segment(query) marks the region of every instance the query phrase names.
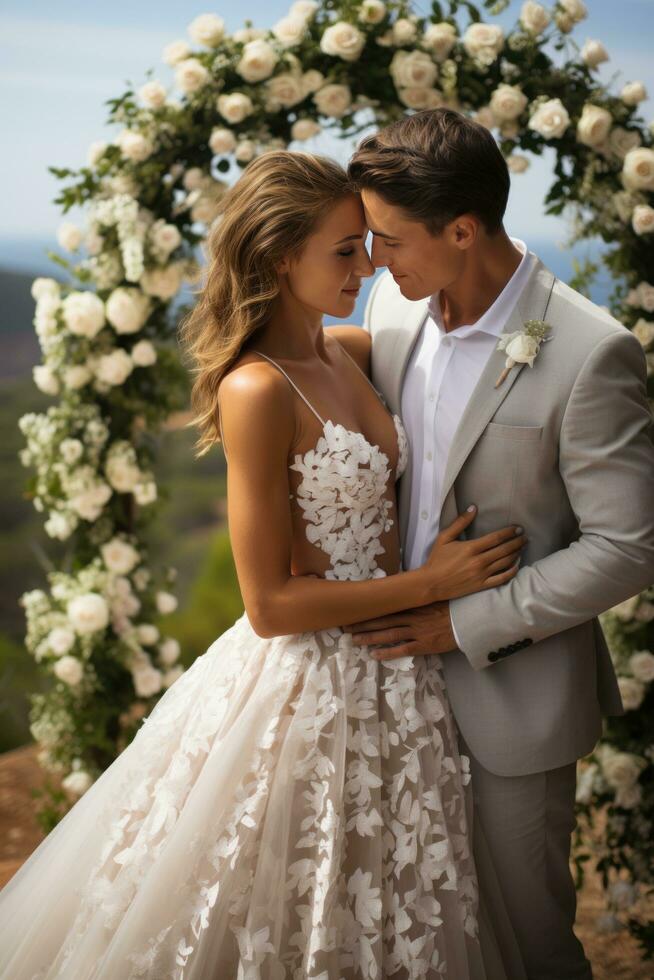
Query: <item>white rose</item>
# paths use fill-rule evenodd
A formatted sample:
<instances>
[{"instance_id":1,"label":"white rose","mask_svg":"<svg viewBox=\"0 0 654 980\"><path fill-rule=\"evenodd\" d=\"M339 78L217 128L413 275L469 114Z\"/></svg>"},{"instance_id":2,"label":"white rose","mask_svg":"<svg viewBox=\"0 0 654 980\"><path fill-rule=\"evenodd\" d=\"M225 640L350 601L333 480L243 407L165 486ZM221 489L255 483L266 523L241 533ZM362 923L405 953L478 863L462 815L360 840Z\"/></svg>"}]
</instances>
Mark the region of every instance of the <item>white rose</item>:
<instances>
[{"instance_id":1,"label":"white rose","mask_svg":"<svg viewBox=\"0 0 654 980\"><path fill-rule=\"evenodd\" d=\"M56 656L62 656L67 653L73 646L75 642L75 635L73 631L65 627L56 627L48 634L46 642L48 646Z\"/></svg>"},{"instance_id":2,"label":"white rose","mask_svg":"<svg viewBox=\"0 0 654 980\"><path fill-rule=\"evenodd\" d=\"M132 371L134 366L128 353L122 349L117 349L108 354L99 356L96 360L94 366L94 373L96 378L105 385L110 386L117 386L122 385Z\"/></svg>"},{"instance_id":3,"label":"white rose","mask_svg":"<svg viewBox=\"0 0 654 980\"><path fill-rule=\"evenodd\" d=\"M587 40L581 50L581 57L585 64L591 69L596 67L601 63L609 60L609 56L607 51L603 44L597 40Z\"/></svg>"},{"instance_id":4,"label":"white rose","mask_svg":"<svg viewBox=\"0 0 654 980\"><path fill-rule=\"evenodd\" d=\"M209 146L213 153L221 155L233 152L236 146L236 139L232 131L223 127L215 127L211 133L209 141Z\"/></svg>"},{"instance_id":5,"label":"white rose","mask_svg":"<svg viewBox=\"0 0 654 980\"><path fill-rule=\"evenodd\" d=\"M109 621L109 611L105 599L99 593L89 592L75 597L68 602L66 609L68 618L74 630L80 635L84 635L99 631L105 628Z\"/></svg>"},{"instance_id":6,"label":"white rose","mask_svg":"<svg viewBox=\"0 0 654 980\"><path fill-rule=\"evenodd\" d=\"M654 312L654 286L644 281L641 281L634 292L636 293L636 305L648 312Z\"/></svg>"},{"instance_id":7,"label":"white rose","mask_svg":"<svg viewBox=\"0 0 654 980\"><path fill-rule=\"evenodd\" d=\"M254 109L253 103L249 97L243 93L237 92L219 96L216 102L216 105L219 112L226 120L232 124L236 124L241 122L246 118L253 113Z\"/></svg>"},{"instance_id":8,"label":"white rose","mask_svg":"<svg viewBox=\"0 0 654 980\"><path fill-rule=\"evenodd\" d=\"M583 107L582 113L577 125L577 140L582 143L591 147L596 147L603 143L608 135L613 122L611 114L606 109L587 103Z\"/></svg>"},{"instance_id":9,"label":"white rose","mask_svg":"<svg viewBox=\"0 0 654 980\"><path fill-rule=\"evenodd\" d=\"M70 512L66 513L60 511L56 511L51 513L49 517L44 524L44 528L49 537L63 541L70 537L78 524L76 517Z\"/></svg>"},{"instance_id":10,"label":"white rose","mask_svg":"<svg viewBox=\"0 0 654 980\"><path fill-rule=\"evenodd\" d=\"M234 32L232 36L235 42L245 44L250 42L250 41L262 39L266 37L266 31L254 28L243 28Z\"/></svg>"},{"instance_id":11,"label":"white rose","mask_svg":"<svg viewBox=\"0 0 654 980\"><path fill-rule=\"evenodd\" d=\"M622 127L616 126L611 131L609 135L609 147L612 153L620 159L624 159L629 150L636 148L641 145L641 139L640 134L636 131L629 131Z\"/></svg>"},{"instance_id":12,"label":"white rose","mask_svg":"<svg viewBox=\"0 0 654 980\"><path fill-rule=\"evenodd\" d=\"M83 676L83 667L79 660L69 655L65 655L57 660L54 666L53 671L57 678L67 684L73 686L78 684L81 680Z\"/></svg>"},{"instance_id":13,"label":"white rose","mask_svg":"<svg viewBox=\"0 0 654 980\"><path fill-rule=\"evenodd\" d=\"M583 768L578 774L575 797L576 802L584 804L589 804L592 799L594 781L599 767L595 763L591 763Z\"/></svg>"},{"instance_id":14,"label":"white rose","mask_svg":"<svg viewBox=\"0 0 654 980\"><path fill-rule=\"evenodd\" d=\"M118 537L115 537L110 540L101 546L101 553L106 566L111 571L120 575L128 575L140 560L140 554L132 545Z\"/></svg>"},{"instance_id":15,"label":"white rose","mask_svg":"<svg viewBox=\"0 0 654 980\"><path fill-rule=\"evenodd\" d=\"M569 114L559 98L551 99L540 105L529 119L528 126L547 139L560 138L569 126L570 120Z\"/></svg>"},{"instance_id":16,"label":"white rose","mask_svg":"<svg viewBox=\"0 0 654 980\"><path fill-rule=\"evenodd\" d=\"M654 232L654 209L648 205L637 205L633 211L632 220L632 226L635 233L641 235Z\"/></svg>"},{"instance_id":17,"label":"white rose","mask_svg":"<svg viewBox=\"0 0 654 980\"><path fill-rule=\"evenodd\" d=\"M538 3L533 0L526 0L521 9L519 20L524 29L534 35L538 35L547 27L550 22L550 16L546 9Z\"/></svg>"},{"instance_id":18,"label":"white rose","mask_svg":"<svg viewBox=\"0 0 654 980\"><path fill-rule=\"evenodd\" d=\"M130 355L135 365L139 367L148 367L155 363L157 359L157 353L155 348L151 342L147 340L141 340L131 348Z\"/></svg>"},{"instance_id":19,"label":"white rose","mask_svg":"<svg viewBox=\"0 0 654 980\"><path fill-rule=\"evenodd\" d=\"M222 41L225 31L225 24L223 19L212 13L206 13L198 16L189 24L187 30L190 37L195 43L209 47L215 47Z\"/></svg>"},{"instance_id":20,"label":"white rose","mask_svg":"<svg viewBox=\"0 0 654 980\"><path fill-rule=\"evenodd\" d=\"M323 52L331 56L340 57L344 60L352 62L358 59L365 45L366 36L355 26L343 21L339 21L327 28L323 34L320 43L320 47Z\"/></svg>"},{"instance_id":21,"label":"white rose","mask_svg":"<svg viewBox=\"0 0 654 980\"><path fill-rule=\"evenodd\" d=\"M90 255L96 255L103 250L105 238L95 229L91 229L85 237L84 242L85 247Z\"/></svg>"},{"instance_id":22,"label":"white rose","mask_svg":"<svg viewBox=\"0 0 654 980\"><path fill-rule=\"evenodd\" d=\"M629 106L634 106L647 99L648 95L645 87L643 83L639 81L626 83L621 92L621 98L624 103Z\"/></svg>"},{"instance_id":23,"label":"white rose","mask_svg":"<svg viewBox=\"0 0 654 980\"><path fill-rule=\"evenodd\" d=\"M105 141L93 141L89 146L87 152L87 163L90 168L95 167L107 149L108 145Z\"/></svg>"},{"instance_id":24,"label":"white rose","mask_svg":"<svg viewBox=\"0 0 654 980\"><path fill-rule=\"evenodd\" d=\"M90 787L93 783L93 779L88 772L81 770L77 770L68 774L61 782L62 787L67 791L78 797L82 796Z\"/></svg>"},{"instance_id":25,"label":"white rose","mask_svg":"<svg viewBox=\"0 0 654 980\"><path fill-rule=\"evenodd\" d=\"M178 62L176 66L175 77L175 82L177 86L184 94L189 95L197 91L206 85L209 81L211 76L209 72L199 60L191 57Z\"/></svg>"},{"instance_id":26,"label":"white rose","mask_svg":"<svg viewBox=\"0 0 654 980\"><path fill-rule=\"evenodd\" d=\"M417 26L414 20L407 18L398 18L392 26L392 36L394 44L399 45L404 45L414 42L417 36Z\"/></svg>"},{"instance_id":27,"label":"white rose","mask_svg":"<svg viewBox=\"0 0 654 980\"><path fill-rule=\"evenodd\" d=\"M133 670L132 677L136 694L140 697L149 697L159 692L162 687L163 680L161 671L151 666L147 666Z\"/></svg>"},{"instance_id":28,"label":"white rose","mask_svg":"<svg viewBox=\"0 0 654 980\"><path fill-rule=\"evenodd\" d=\"M66 438L60 443L59 450L62 458L67 465L71 466L79 460L83 454L83 444L79 439L71 438Z\"/></svg>"},{"instance_id":29,"label":"white rose","mask_svg":"<svg viewBox=\"0 0 654 980\"><path fill-rule=\"evenodd\" d=\"M142 480L137 483L133 491L136 502L141 506L145 506L153 502L157 499L157 488L155 482L151 480Z\"/></svg>"},{"instance_id":30,"label":"white rose","mask_svg":"<svg viewBox=\"0 0 654 980\"><path fill-rule=\"evenodd\" d=\"M572 20L576 24L587 17L587 9L583 1L584 0L559 0L559 4Z\"/></svg>"},{"instance_id":31,"label":"white rose","mask_svg":"<svg viewBox=\"0 0 654 980\"><path fill-rule=\"evenodd\" d=\"M57 239L60 246L67 251L72 252L77 251L82 240L82 232L73 222L65 221L59 225L57 233Z\"/></svg>"},{"instance_id":32,"label":"white rose","mask_svg":"<svg viewBox=\"0 0 654 980\"><path fill-rule=\"evenodd\" d=\"M38 277L32 281L31 290L31 296L37 302L46 299L59 300L60 294L60 286L54 279L47 277Z\"/></svg>"},{"instance_id":33,"label":"white rose","mask_svg":"<svg viewBox=\"0 0 654 980\"><path fill-rule=\"evenodd\" d=\"M525 172L530 167L530 162L528 158L522 155L516 154L512 154L506 159L507 166L510 172L518 174Z\"/></svg>"},{"instance_id":34,"label":"white rose","mask_svg":"<svg viewBox=\"0 0 654 980\"><path fill-rule=\"evenodd\" d=\"M336 118L340 118L346 114L351 107L352 103L351 91L347 85L331 84L323 87L313 96L313 100L319 111L322 115Z\"/></svg>"},{"instance_id":35,"label":"white rose","mask_svg":"<svg viewBox=\"0 0 654 980\"><path fill-rule=\"evenodd\" d=\"M443 97L442 92L434 88L416 87L406 87L398 90L398 97L401 102L408 107L416 110L431 109L437 108L443 104Z\"/></svg>"},{"instance_id":36,"label":"white rose","mask_svg":"<svg viewBox=\"0 0 654 980\"><path fill-rule=\"evenodd\" d=\"M296 0L291 6L289 13L290 16L304 19L308 21L312 19L320 8L320 4L314 0Z\"/></svg>"},{"instance_id":37,"label":"white rose","mask_svg":"<svg viewBox=\"0 0 654 980\"><path fill-rule=\"evenodd\" d=\"M633 754L622 752L614 752L603 763L604 776L611 787L615 789L624 789L632 787L637 783L641 771L644 767L644 760Z\"/></svg>"},{"instance_id":38,"label":"white rose","mask_svg":"<svg viewBox=\"0 0 654 980\"><path fill-rule=\"evenodd\" d=\"M97 520L105 504L112 494L111 488L107 484L102 481L96 481L88 488L70 498L69 503L71 508L79 517L91 522Z\"/></svg>"},{"instance_id":39,"label":"white rose","mask_svg":"<svg viewBox=\"0 0 654 980\"><path fill-rule=\"evenodd\" d=\"M265 84L267 96L267 111L277 111L280 107L289 108L297 104L305 97L299 76L288 73L284 73L275 76Z\"/></svg>"},{"instance_id":40,"label":"white rose","mask_svg":"<svg viewBox=\"0 0 654 980\"><path fill-rule=\"evenodd\" d=\"M250 140L241 140L238 144L235 153L235 158L238 162L247 163L253 159L256 154L256 146L254 142Z\"/></svg>"},{"instance_id":41,"label":"white rose","mask_svg":"<svg viewBox=\"0 0 654 980\"><path fill-rule=\"evenodd\" d=\"M50 395L57 395L60 391L60 386L58 378L50 366L46 365L37 365L32 368L32 374L35 385L44 393Z\"/></svg>"},{"instance_id":42,"label":"white rose","mask_svg":"<svg viewBox=\"0 0 654 980\"><path fill-rule=\"evenodd\" d=\"M151 80L143 85L138 91L138 95L142 102L148 107L152 109L157 109L163 106L166 100L166 89L161 83L155 80Z\"/></svg>"},{"instance_id":43,"label":"white rose","mask_svg":"<svg viewBox=\"0 0 654 980\"><path fill-rule=\"evenodd\" d=\"M176 225L166 222L165 219L158 219L151 227L148 234L149 239L154 249L160 258L166 258L181 244L182 238L181 234Z\"/></svg>"},{"instance_id":44,"label":"white rose","mask_svg":"<svg viewBox=\"0 0 654 980\"><path fill-rule=\"evenodd\" d=\"M144 645L152 645L158 641L160 637L159 629L154 624L146 623L141 623L136 628L136 632L139 642Z\"/></svg>"},{"instance_id":45,"label":"white rose","mask_svg":"<svg viewBox=\"0 0 654 980\"><path fill-rule=\"evenodd\" d=\"M88 291L84 292L73 291L63 300L62 307L64 320L69 331L78 336L83 336L90 339L96 336L105 324L105 307L99 297L94 293Z\"/></svg>"},{"instance_id":46,"label":"white rose","mask_svg":"<svg viewBox=\"0 0 654 980\"><path fill-rule=\"evenodd\" d=\"M387 11L386 5L380 0L363 0L360 7L358 17L360 22L374 25L380 23L386 15Z\"/></svg>"},{"instance_id":47,"label":"white rose","mask_svg":"<svg viewBox=\"0 0 654 980\"><path fill-rule=\"evenodd\" d=\"M157 609L161 614L168 614L173 612L177 608L178 602L177 598L172 594L168 592L160 590L156 594L155 598Z\"/></svg>"},{"instance_id":48,"label":"white rose","mask_svg":"<svg viewBox=\"0 0 654 980\"><path fill-rule=\"evenodd\" d=\"M490 106L482 106L477 112L473 114L473 121L474 121L488 129L491 130L496 126L496 120L494 114L490 108Z\"/></svg>"},{"instance_id":49,"label":"white rose","mask_svg":"<svg viewBox=\"0 0 654 980\"><path fill-rule=\"evenodd\" d=\"M525 363L532 367L539 348L539 342L536 338L521 334L509 341L505 349L507 357L517 363Z\"/></svg>"},{"instance_id":50,"label":"white rose","mask_svg":"<svg viewBox=\"0 0 654 980\"><path fill-rule=\"evenodd\" d=\"M182 181L185 189L190 191L201 188L207 176L201 168L195 167L191 167L185 173Z\"/></svg>"},{"instance_id":51,"label":"white rose","mask_svg":"<svg viewBox=\"0 0 654 980\"><path fill-rule=\"evenodd\" d=\"M146 322L150 311L150 300L141 290L135 287L120 287L112 291L106 302L106 318L118 334L129 334L134 333L141 329Z\"/></svg>"},{"instance_id":52,"label":"white rose","mask_svg":"<svg viewBox=\"0 0 654 980\"><path fill-rule=\"evenodd\" d=\"M272 29L273 34L275 35L284 48L289 48L295 46L302 41L307 31L307 22L304 18L287 16L276 23Z\"/></svg>"},{"instance_id":53,"label":"white rose","mask_svg":"<svg viewBox=\"0 0 654 980\"><path fill-rule=\"evenodd\" d=\"M528 103L528 99L519 87L501 83L492 94L489 104L492 111L496 119L500 122L514 120L523 112Z\"/></svg>"},{"instance_id":54,"label":"white rose","mask_svg":"<svg viewBox=\"0 0 654 980\"><path fill-rule=\"evenodd\" d=\"M624 160L622 175L622 180L625 187L630 190L654 190L654 150L644 147L640 147L629 151Z\"/></svg>"},{"instance_id":55,"label":"white rose","mask_svg":"<svg viewBox=\"0 0 654 980\"><path fill-rule=\"evenodd\" d=\"M183 263L175 262L161 268L157 267L146 269L138 282L146 294L164 300L172 298L180 289L183 278Z\"/></svg>"},{"instance_id":56,"label":"white rose","mask_svg":"<svg viewBox=\"0 0 654 980\"><path fill-rule=\"evenodd\" d=\"M646 683L654 681L654 655L649 651L643 650L633 653L629 660L629 668L634 676L640 681Z\"/></svg>"},{"instance_id":57,"label":"white rose","mask_svg":"<svg viewBox=\"0 0 654 980\"><path fill-rule=\"evenodd\" d=\"M163 686L168 689L184 672L184 668L180 665L179 665L163 673Z\"/></svg>"},{"instance_id":58,"label":"white rose","mask_svg":"<svg viewBox=\"0 0 654 980\"><path fill-rule=\"evenodd\" d=\"M123 157L134 162L142 162L151 156L154 148L152 142L141 133L133 130L125 129L117 137L115 141L120 150Z\"/></svg>"},{"instance_id":59,"label":"white rose","mask_svg":"<svg viewBox=\"0 0 654 980\"><path fill-rule=\"evenodd\" d=\"M641 344L646 350L654 341L654 322L648 321L641 317L636 323L632 331Z\"/></svg>"},{"instance_id":60,"label":"white rose","mask_svg":"<svg viewBox=\"0 0 654 980\"><path fill-rule=\"evenodd\" d=\"M456 29L452 24L445 22L428 25L421 41L422 46L432 51L434 57L439 63L443 61L447 58L455 44L457 39Z\"/></svg>"},{"instance_id":61,"label":"white rose","mask_svg":"<svg viewBox=\"0 0 654 980\"><path fill-rule=\"evenodd\" d=\"M168 638L159 645L159 658L162 664L168 666L172 666L177 660L180 654L180 643L174 638Z\"/></svg>"},{"instance_id":62,"label":"white rose","mask_svg":"<svg viewBox=\"0 0 654 980\"><path fill-rule=\"evenodd\" d=\"M272 74L278 59L274 50L268 42L262 39L256 39L245 44L242 56L237 66L238 73L248 82L253 83L269 78Z\"/></svg>"},{"instance_id":63,"label":"white rose","mask_svg":"<svg viewBox=\"0 0 654 980\"><path fill-rule=\"evenodd\" d=\"M64 385L68 388L74 390L79 390L91 381L93 375L91 370L85 365L73 365L64 368Z\"/></svg>"},{"instance_id":64,"label":"white rose","mask_svg":"<svg viewBox=\"0 0 654 980\"><path fill-rule=\"evenodd\" d=\"M624 709L627 711L636 710L642 703L645 692L645 686L638 680L634 678L624 677L618 677L618 684Z\"/></svg>"},{"instance_id":65,"label":"white rose","mask_svg":"<svg viewBox=\"0 0 654 980\"><path fill-rule=\"evenodd\" d=\"M625 809L634 809L639 805L642 799L642 787L636 783L636 785L619 789L616 794L615 799L615 805Z\"/></svg>"},{"instance_id":66,"label":"white rose","mask_svg":"<svg viewBox=\"0 0 654 980\"><path fill-rule=\"evenodd\" d=\"M497 59L504 46L504 35L501 27L482 23L473 23L467 29L463 37L463 44L465 49L470 56L483 64L490 65Z\"/></svg>"},{"instance_id":67,"label":"white rose","mask_svg":"<svg viewBox=\"0 0 654 980\"><path fill-rule=\"evenodd\" d=\"M398 50L393 57L389 70L396 88L413 87L432 88L438 75L438 69L428 54L418 51L407 52Z\"/></svg>"},{"instance_id":68,"label":"white rose","mask_svg":"<svg viewBox=\"0 0 654 980\"><path fill-rule=\"evenodd\" d=\"M167 64L172 67L187 59L192 53L191 48L185 40L178 40L169 44L163 49L162 60Z\"/></svg>"},{"instance_id":69,"label":"white rose","mask_svg":"<svg viewBox=\"0 0 654 980\"><path fill-rule=\"evenodd\" d=\"M322 130L320 125L312 119L299 119L293 125L291 131L291 136L293 140L303 141L311 138L319 134Z\"/></svg>"},{"instance_id":70,"label":"white rose","mask_svg":"<svg viewBox=\"0 0 654 980\"><path fill-rule=\"evenodd\" d=\"M318 71L313 69L303 73L301 79L302 91L305 96L314 93L324 85L325 79L323 75Z\"/></svg>"}]
</instances>

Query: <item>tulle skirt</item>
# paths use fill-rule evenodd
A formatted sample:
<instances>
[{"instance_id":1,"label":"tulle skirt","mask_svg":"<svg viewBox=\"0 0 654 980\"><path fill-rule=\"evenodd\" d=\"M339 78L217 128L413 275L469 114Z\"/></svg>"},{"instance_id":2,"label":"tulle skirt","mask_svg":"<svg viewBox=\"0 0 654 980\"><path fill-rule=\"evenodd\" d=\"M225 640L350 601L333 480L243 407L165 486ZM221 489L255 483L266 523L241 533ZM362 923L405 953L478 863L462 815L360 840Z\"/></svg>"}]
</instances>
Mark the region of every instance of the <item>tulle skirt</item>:
<instances>
[{"instance_id":1,"label":"tulle skirt","mask_svg":"<svg viewBox=\"0 0 654 980\"><path fill-rule=\"evenodd\" d=\"M492 911L481 904L471 842L471 808L466 759L460 756L437 655L378 662L339 629L265 639L258 637L244 614L166 691L127 748L77 802L0 893L0 977L4 980L287 980L348 980L358 978L513 980L518 975L499 951L494 931L500 894L491 894Z\"/></svg>"}]
</instances>

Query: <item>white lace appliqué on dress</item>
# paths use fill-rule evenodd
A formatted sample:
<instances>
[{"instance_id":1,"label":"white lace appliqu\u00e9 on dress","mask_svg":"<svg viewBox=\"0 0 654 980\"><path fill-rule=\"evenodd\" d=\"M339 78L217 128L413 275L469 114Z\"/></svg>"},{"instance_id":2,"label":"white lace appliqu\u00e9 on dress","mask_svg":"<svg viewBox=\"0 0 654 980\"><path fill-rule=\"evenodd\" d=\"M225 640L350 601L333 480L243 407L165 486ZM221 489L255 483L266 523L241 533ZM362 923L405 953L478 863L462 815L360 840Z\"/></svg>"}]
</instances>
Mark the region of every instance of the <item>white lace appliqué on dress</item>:
<instances>
[{"instance_id":1,"label":"white lace appliqu\u00e9 on dress","mask_svg":"<svg viewBox=\"0 0 654 980\"><path fill-rule=\"evenodd\" d=\"M458 755L456 733L445 694L438 657L407 657L380 663L338 628L262 640L244 614L166 691L131 743L44 842L62 864L46 870L37 850L13 894L25 904L25 944L4 976L27 980L255 980L468 980L470 950L477 950L477 885L470 849L466 808L467 761ZM383 575L377 564L381 535L390 522L386 493L391 474L387 456L360 435L328 421L314 450L297 457L293 466L302 476L297 492L310 541L330 556L329 578L354 580ZM399 457L395 478L406 466L406 438L396 416ZM58 874L66 881L65 917L55 901ZM35 895L46 913L36 915Z\"/></svg>"}]
</instances>

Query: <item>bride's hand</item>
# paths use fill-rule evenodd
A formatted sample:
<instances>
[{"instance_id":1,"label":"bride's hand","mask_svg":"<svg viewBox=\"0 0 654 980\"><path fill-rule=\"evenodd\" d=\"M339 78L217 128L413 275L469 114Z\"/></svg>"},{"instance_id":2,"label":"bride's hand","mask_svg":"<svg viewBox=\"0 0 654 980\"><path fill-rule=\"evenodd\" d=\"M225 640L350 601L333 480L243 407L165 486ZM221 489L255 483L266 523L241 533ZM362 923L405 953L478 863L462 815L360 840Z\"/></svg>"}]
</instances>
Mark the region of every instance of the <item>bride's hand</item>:
<instances>
[{"instance_id":1,"label":"bride's hand","mask_svg":"<svg viewBox=\"0 0 654 980\"><path fill-rule=\"evenodd\" d=\"M447 600L504 584L517 574L520 559L518 553L528 540L520 528L513 525L478 538L465 541L457 541L458 536L473 522L477 512L475 507L456 518L451 524L440 532L423 567L430 578L435 600Z\"/></svg>"}]
</instances>

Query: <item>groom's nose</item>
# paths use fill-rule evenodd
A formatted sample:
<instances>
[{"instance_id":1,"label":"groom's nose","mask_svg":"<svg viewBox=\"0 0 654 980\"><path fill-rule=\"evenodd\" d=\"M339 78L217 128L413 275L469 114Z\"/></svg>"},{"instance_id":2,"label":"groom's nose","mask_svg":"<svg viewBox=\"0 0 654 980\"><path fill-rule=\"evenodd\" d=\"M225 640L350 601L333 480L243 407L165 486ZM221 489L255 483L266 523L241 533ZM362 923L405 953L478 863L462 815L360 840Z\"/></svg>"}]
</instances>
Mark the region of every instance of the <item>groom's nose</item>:
<instances>
[{"instance_id":1,"label":"groom's nose","mask_svg":"<svg viewBox=\"0 0 654 980\"><path fill-rule=\"evenodd\" d=\"M387 265L388 250L384 248L383 242L379 239L373 236L371 252L371 260L375 268L383 267Z\"/></svg>"}]
</instances>

